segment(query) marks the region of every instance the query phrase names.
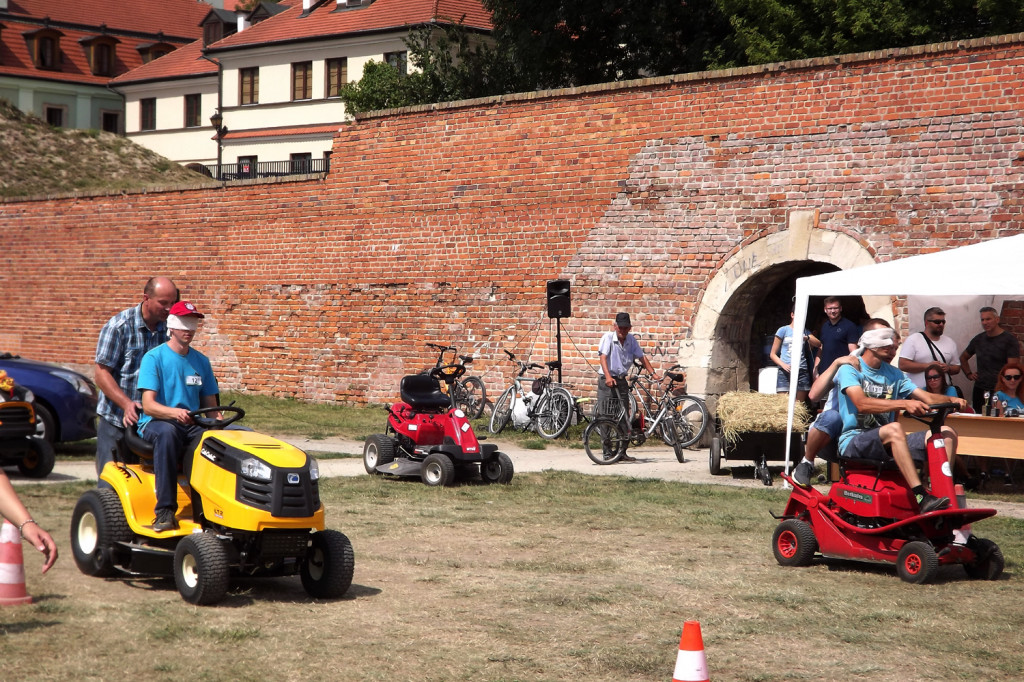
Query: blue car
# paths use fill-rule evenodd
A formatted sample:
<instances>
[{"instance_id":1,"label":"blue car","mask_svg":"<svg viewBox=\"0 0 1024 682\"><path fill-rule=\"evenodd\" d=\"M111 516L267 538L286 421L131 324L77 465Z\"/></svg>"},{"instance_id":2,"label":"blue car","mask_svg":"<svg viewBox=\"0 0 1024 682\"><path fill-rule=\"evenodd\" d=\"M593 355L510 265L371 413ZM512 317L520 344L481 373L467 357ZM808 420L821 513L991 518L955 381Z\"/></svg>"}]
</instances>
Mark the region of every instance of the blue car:
<instances>
[{"instance_id":1,"label":"blue car","mask_svg":"<svg viewBox=\"0 0 1024 682\"><path fill-rule=\"evenodd\" d=\"M3 352L0 356L0 370L4 370L18 384L30 390L34 395L34 406L37 418L37 434L51 443L80 440L96 437L96 409L98 401L98 394L95 384L84 375L57 365L25 359Z\"/></svg>"}]
</instances>

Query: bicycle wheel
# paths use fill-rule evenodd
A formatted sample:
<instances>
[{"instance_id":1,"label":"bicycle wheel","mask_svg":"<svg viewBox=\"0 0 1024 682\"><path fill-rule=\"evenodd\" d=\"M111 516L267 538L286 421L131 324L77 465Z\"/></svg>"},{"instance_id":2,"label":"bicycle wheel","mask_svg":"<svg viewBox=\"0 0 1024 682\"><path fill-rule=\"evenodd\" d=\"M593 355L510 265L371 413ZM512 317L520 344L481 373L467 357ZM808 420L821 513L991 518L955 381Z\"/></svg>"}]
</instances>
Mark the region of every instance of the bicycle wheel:
<instances>
[{"instance_id":1,"label":"bicycle wheel","mask_svg":"<svg viewBox=\"0 0 1024 682\"><path fill-rule=\"evenodd\" d=\"M536 432L542 437L548 439L555 439L562 435L568 427L572 410L572 397L565 389L553 388L546 391L536 417Z\"/></svg>"},{"instance_id":2,"label":"bicycle wheel","mask_svg":"<svg viewBox=\"0 0 1024 682\"><path fill-rule=\"evenodd\" d=\"M477 419L483 414L486 398L486 393L484 385L481 379L475 376L469 376L456 383L456 404L466 415L468 419Z\"/></svg>"},{"instance_id":3,"label":"bicycle wheel","mask_svg":"<svg viewBox=\"0 0 1024 682\"><path fill-rule=\"evenodd\" d=\"M707 428L709 420L708 410L703 400L690 396L680 396L673 399L672 411L676 434L676 440L680 448L685 448L698 442L703 435Z\"/></svg>"},{"instance_id":4,"label":"bicycle wheel","mask_svg":"<svg viewBox=\"0 0 1024 682\"><path fill-rule=\"evenodd\" d=\"M629 444L629 437L623 426L618 422L611 419L599 418L591 422L585 429L583 435L584 448L588 456L594 463L603 465L616 463L623 456Z\"/></svg>"},{"instance_id":5,"label":"bicycle wheel","mask_svg":"<svg viewBox=\"0 0 1024 682\"><path fill-rule=\"evenodd\" d=\"M489 425L489 432L496 434L500 433L508 423L511 417L512 407L514 396L514 387L510 387L504 391L496 402L494 406Z\"/></svg>"}]
</instances>

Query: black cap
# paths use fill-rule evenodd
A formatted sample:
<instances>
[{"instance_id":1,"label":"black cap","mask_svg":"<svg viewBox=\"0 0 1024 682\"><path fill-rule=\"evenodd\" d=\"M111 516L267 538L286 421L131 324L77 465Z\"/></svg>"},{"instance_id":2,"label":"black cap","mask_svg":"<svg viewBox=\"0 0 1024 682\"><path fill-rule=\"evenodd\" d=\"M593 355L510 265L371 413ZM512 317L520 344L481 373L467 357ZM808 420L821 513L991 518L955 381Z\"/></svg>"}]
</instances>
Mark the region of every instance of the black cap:
<instances>
[{"instance_id":1,"label":"black cap","mask_svg":"<svg viewBox=\"0 0 1024 682\"><path fill-rule=\"evenodd\" d=\"M628 313L621 312L616 315L615 319L615 323L617 327L632 327L630 317Z\"/></svg>"}]
</instances>

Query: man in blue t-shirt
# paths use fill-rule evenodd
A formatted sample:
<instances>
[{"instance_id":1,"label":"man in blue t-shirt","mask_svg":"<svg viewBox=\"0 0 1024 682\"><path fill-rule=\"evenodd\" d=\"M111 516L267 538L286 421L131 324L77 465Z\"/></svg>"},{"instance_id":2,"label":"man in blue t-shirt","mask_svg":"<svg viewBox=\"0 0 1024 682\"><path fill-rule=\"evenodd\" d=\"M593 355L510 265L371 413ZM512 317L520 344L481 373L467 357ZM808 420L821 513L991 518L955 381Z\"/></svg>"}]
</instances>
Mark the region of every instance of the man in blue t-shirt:
<instances>
[{"instance_id":1,"label":"man in blue t-shirt","mask_svg":"<svg viewBox=\"0 0 1024 682\"><path fill-rule=\"evenodd\" d=\"M902 409L913 415L925 414L933 403L958 402L963 409L967 401L926 392L912 383L903 372L890 364L895 357L898 340L895 331L888 327L865 332L860 338L860 344L864 349L859 370L850 365L842 365L836 373L835 383L840 393L839 410L844 425L839 440L839 452L846 457L879 460L894 459L901 473L915 495L921 514L946 508L951 501L946 497L936 498L924 490L913 459L924 460L927 455L927 430L907 435L897 419L895 410ZM951 428L944 426L945 443L951 467L955 456L957 435Z\"/></svg>"},{"instance_id":2,"label":"man in blue t-shirt","mask_svg":"<svg viewBox=\"0 0 1024 682\"><path fill-rule=\"evenodd\" d=\"M171 308L166 324L170 338L166 343L150 351L143 357L137 386L142 393L143 416L139 420L139 431L143 438L154 444L154 470L157 499L153 529L160 532L177 528L177 473L182 462L185 446L198 440L204 429L192 421L190 413L202 407L211 407L217 404L218 386L209 361L202 353L190 348L200 319L204 317L189 301L180 301Z\"/></svg>"},{"instance_id":3,"label":"man in blue t-shirt","mask_svg":"<svg viewBox=\"0 0 1024 682\"><path fill-rule=\"evenodd\" d=\"M822 325L821 332L818 337L821 343L821 349L815 362L815 376L825 372L837 358L845 356L855 351L862 330L858 325L842 316L842 306L838 297L829 297L824 299L824 309L827 319Z\"/></svg>"}]
</instances>

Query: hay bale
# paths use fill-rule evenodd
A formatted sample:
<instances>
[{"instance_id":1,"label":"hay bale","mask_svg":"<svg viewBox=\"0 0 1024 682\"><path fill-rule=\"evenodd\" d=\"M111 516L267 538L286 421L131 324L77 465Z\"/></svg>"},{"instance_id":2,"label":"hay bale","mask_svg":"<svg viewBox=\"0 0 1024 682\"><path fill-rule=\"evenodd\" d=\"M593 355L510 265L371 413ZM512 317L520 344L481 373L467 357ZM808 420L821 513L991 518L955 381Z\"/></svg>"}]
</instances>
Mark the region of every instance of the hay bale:
<instances>
[{"instance_id":1,"label":"hay bale","mask_svg":"<svg viewBox=\"0 0 1024 682\"><path fill-rule=\"evenodd\" d=\"M743 432L772 432L785 433L787 429L788 405L788 394L763 394L754 392L734 391L722 395L718 400L717 413L725 440L730 444L738 442ZM806 431L811 421L810 412L804 403L797 401L795 406L793 432L802 433Z\"/></svg>"}]
</instances>

